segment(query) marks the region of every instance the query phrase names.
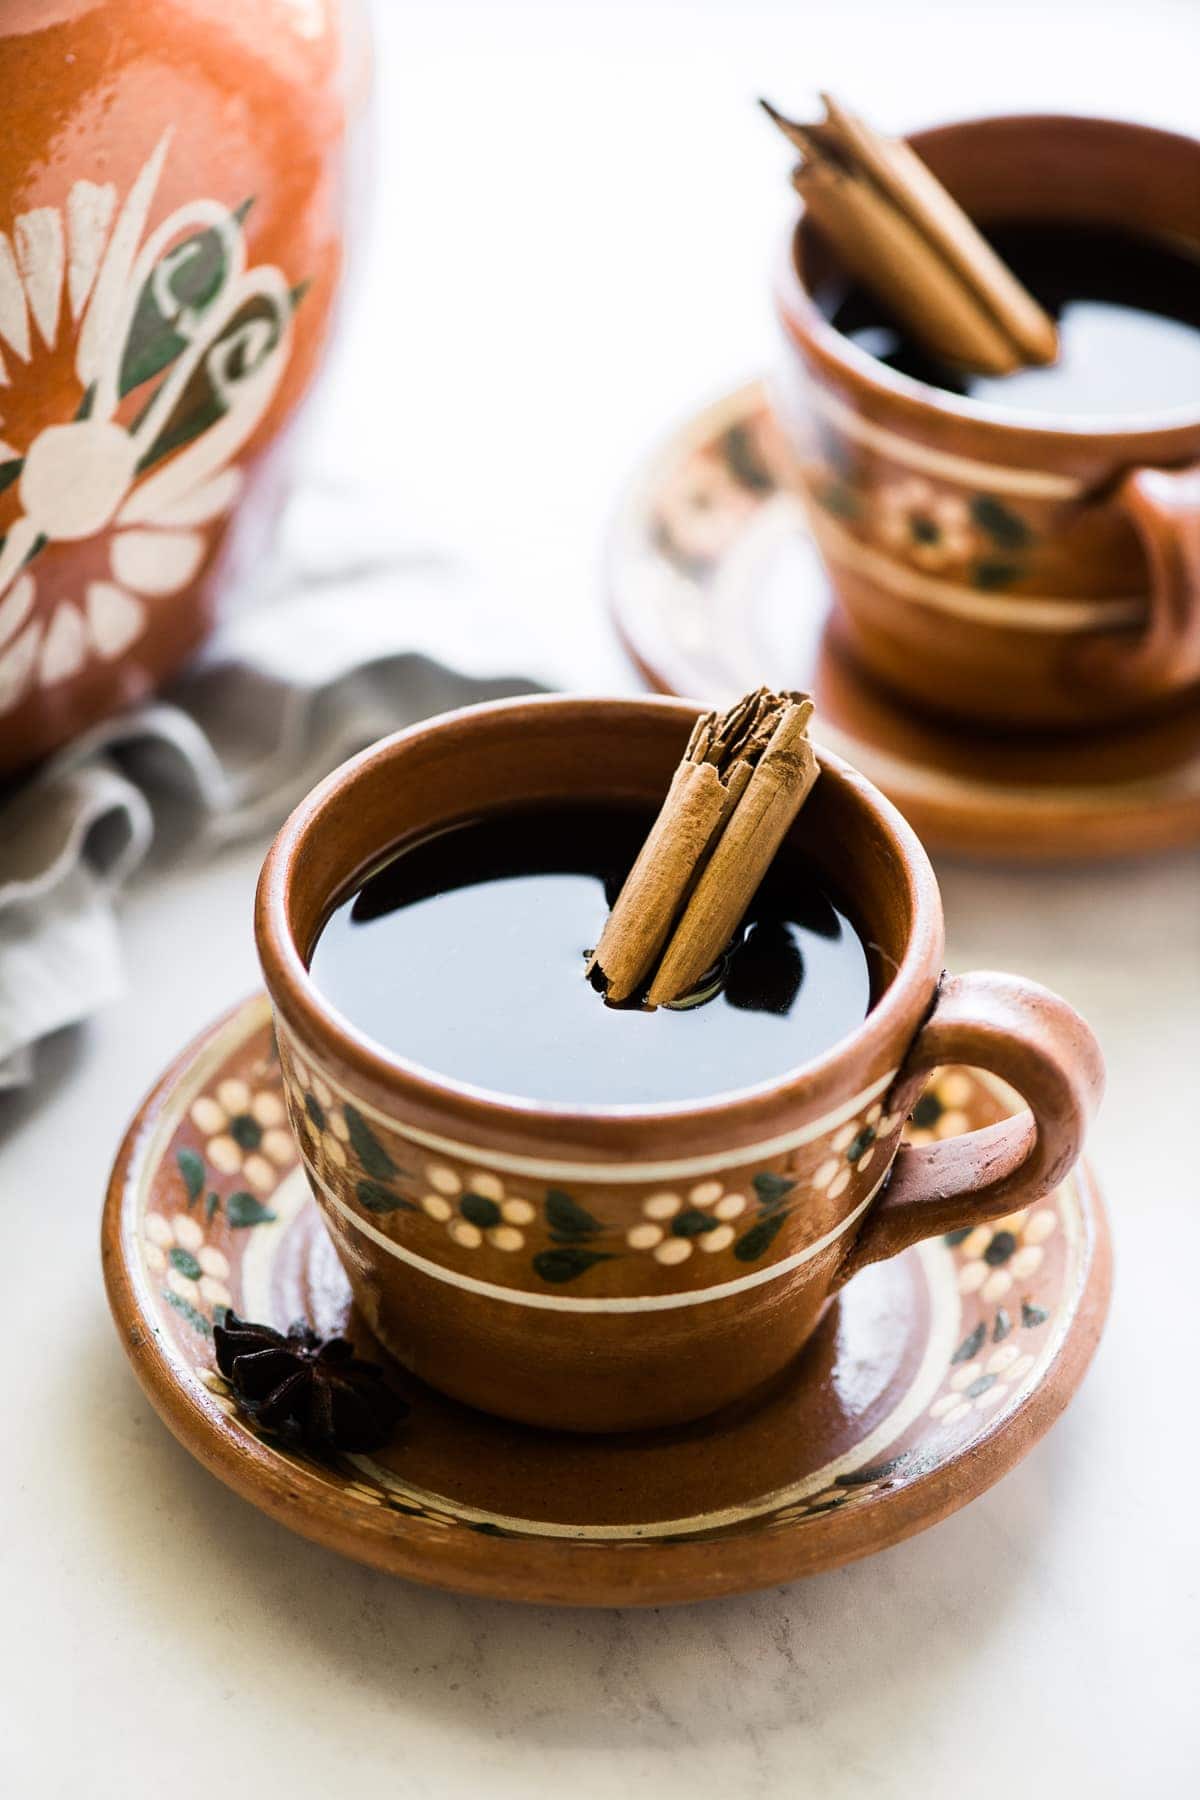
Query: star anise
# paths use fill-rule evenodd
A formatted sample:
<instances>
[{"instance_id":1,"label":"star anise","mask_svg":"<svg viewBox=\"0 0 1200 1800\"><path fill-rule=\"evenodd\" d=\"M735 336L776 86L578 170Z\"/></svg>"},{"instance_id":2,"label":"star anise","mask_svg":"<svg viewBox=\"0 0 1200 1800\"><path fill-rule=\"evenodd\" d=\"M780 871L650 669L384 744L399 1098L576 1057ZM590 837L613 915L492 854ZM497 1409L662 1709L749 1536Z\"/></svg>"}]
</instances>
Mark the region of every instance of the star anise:
<instances>
[{"instance_id":1,"label":"star anise","mask_svg":"<svg viewBox=\"0 0 1200 1800\"><path fill-rule=\"evenodd\" d=\"M364 1452L380 1448L410 1409L390 1388L379 1365L358 1358L350 1341L342 1337L322 1339L305 1324L296 1324L285 1334L263 1324L243 1321L230 1309L222 1323L213 1325L217 1365L246 1411L262 1426L296 1435L305 1448L318 1457L333 1452Z\"/></svg>"}]
</instances>

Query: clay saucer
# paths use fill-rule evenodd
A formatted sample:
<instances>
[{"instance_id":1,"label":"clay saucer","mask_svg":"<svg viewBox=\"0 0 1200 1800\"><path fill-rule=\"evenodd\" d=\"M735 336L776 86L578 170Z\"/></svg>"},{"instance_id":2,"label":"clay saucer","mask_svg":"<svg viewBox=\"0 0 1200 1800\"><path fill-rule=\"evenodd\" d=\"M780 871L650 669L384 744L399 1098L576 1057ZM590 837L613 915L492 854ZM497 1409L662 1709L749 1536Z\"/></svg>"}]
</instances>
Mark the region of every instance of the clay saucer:
<instances>
[{"instance_id":1,"label":"clay saucer","mask_svg":"<svg viewBox=\"0 0 1200 1800\"><path fill-rule=\"evenodd\" d=\"M1107 1312L1111 1262L1104 1211L1089 1173L1080 1170L1044 1205L990 1227L932 1242L866 1270L843 1291L800 1360L753 1402L671 1432L604 1438L545 1433L496 1420L445 1399L392 1366L391 1377L413 1409L386 1452L315 1463L244 1418L214 1364L213 1321L223 1307L282 1328L302 1317L323 1334L345 1329L365 1356L380 1356L349 1307L349 1291L283 1127L282 1088L266 998L242 1004L184 1051L139 1109L120 1148L108 1192L101 1239L109 1299L123 1344L151 1401L183 1445L236 1492L296 1532L388 1572L456 1590L527 1601L601 1605L678 1603L780 1583L867 1555L935 1523L988 1488L1029 1450L1063 1410L1089 1363ZM909 1132L947 1136L1004 1115L1008 1106L978 1075L942 1070L914 1113Z\"/></svg>"},{"instance_id":2,"label":"clay saucer","mask_svg":"<svg viewBox=\"0 0 1200 1800\"><path fill-rule=\"evenodd\" d=\"M609 599L624 645L653 688L713 703L726 701L760 683L809 689L817 701L820 739L852 762L895 801L930 847L979 858L1041 862L1132 854L1177 847L1200 840L1200 716L1195 708L1139 726L1109 729L1095 736L991 738L920 718L861 676L838 642L829 588L790 475L788 450L770 412L765 385L756 382L722 398L674 434L638 474L617 511L608 548Z\"/></svg>"}]
</instances>

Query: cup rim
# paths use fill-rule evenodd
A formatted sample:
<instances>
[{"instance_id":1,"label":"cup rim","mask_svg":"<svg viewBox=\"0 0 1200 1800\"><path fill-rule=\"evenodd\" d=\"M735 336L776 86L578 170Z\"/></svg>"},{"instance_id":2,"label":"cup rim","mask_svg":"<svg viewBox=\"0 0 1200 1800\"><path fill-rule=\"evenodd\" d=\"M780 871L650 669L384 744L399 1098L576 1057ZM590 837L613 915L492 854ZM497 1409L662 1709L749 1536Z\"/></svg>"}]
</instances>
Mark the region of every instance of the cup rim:
<instances>
[{"instance_id":1,"label":"cup rim","mask_svg":"<svg viewBox=\"0 0 1200 1800\"><path fill-rule=\"evenodd\" d=\"M1088 416L1000 407L954 394L892 369L852 343L826 319L796 267L795 243L807 211L802 202L791 219L777 264L774 285L776 308L788 334L800 339L847 378L890 401L989 429L1013 440L1031 436L1044 445L1078 446L1081 440L1097 440L1114 449L1129 439L1154 434L1194 434L1200 427L1200 403L1156 413L1100 414ZM917 150L935 140L978 127L1084 125L1173 142L1200 152L1200 137L1136 120L1100 114L1031 112L969 115L905 133Z\"/></svg>"},{"instance_id":2,"label":"cup rim","mask_svg":"<svg viewBox=\"0 0 1200 1800\"><path fill-rule=\"evenodd\" d=\"M656 1127L675 1135L692 1127L712 1138L724 1124L741 1124L760 1105L803 1113L813 1095L846 1064L875 1062L899 1039L907 1045L926 1011L942 970L943 920L937 881L923 845L897 809L853 767L818 745L822 776L850 789L884 830L912 921L904 953L886 989L859 1025L820 1055L762 1083L695 1100L597 1105L545 1102L480 1087L432 1071L378 1045L325 999L311 978L291 925L299 871L326 815L366 773L431 740L487 730L496 719L510 720L515 730L532 713L559 713L564 720L591 713L597 722L651 712L678 718L682 726L703 709L701 703L663 696L600 697L576 694L539 694L484 702L443 713L382 738L338 767L303 798L281 828L264 861L255 897L255 936L266 985L290 1029L318 1045L334 1043L339 1060L359 1079L388 1091L389 1100L413 1114L451 1113L484 1142L542 1122L560 1137L608 1141L629 1133L653 1135ZM339 890L332 882L327 901Z\"/></svg>"}]
</instances>

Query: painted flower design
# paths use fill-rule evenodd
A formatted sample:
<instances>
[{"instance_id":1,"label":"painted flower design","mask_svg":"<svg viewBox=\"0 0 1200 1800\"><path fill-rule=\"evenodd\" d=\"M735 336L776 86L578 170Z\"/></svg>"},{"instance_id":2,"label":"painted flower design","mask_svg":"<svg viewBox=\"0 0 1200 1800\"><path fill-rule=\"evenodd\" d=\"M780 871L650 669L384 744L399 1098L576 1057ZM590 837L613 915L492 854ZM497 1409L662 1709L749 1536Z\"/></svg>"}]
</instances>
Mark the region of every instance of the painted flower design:
<instances>
[{"instance_id":1,"label":"painted flower design","mask_svg":"<svg viewBox=\"0 0 1200 1800\"><path fill-rule=\"evenodd\" d=\"M997 1407L1034 1366L1037 1350L1027 1348L1028 1334L1039 1332L1051 1315L1025 1285L1043 1266L1046 1242L1058 1230L1058 1215L1053 1203L1034 1208L1025 1208L985 1226L950 1231L944 1241L957 1263L957 1285L960 1293L986 1309L953 1353L946 1385L930 1408L930 1416L951 1425L974 1411L985 1412ZM960 1072L951 1072L940 1085L955 1079Z\"/></svg>"},{"instance_id":2,"label":"painted flower design","mask_svg":"<svg viewBox=\"0 0 1200 1800\"><path fill-rule=\"evenodd\" d=\"M789 1525L800 1519L821 1516L840 1509L848 1504L862 1502L897 1485L894 1477L906 1459L902 1456L885 1463L843 1472L825 1487L806 1497L781 1508L769 1517L770 1528Z\"/></svg>"},{"instance_id":3,"label":"painted flower design","mask_svg":"<svg viewBox=\"0 0 1200 1800\"><path fill-rule=\"evenodd\" d=\"M672 1270L697 1257L728 1253L735 1264L762 1265L788 1221L817 1196L837 1202L857 1178L883 1173L902 1119L878 1100L836 1127L820 1145L792 1155L782 1166L724 1179L711 1177L678 1187L656 1189L637 1199L637 1217L614 1220L602 1198L507 1181L494 1171L421 1156L368 1115L289 1049L284 1087L294 1132L315 1180L352 1194L359 1207L376 1217L420 1215L440 1226L457 1249L472 1252L528 1253L534 1275L553 1285L575 1282L601 1263L635 1253ZM970 1103L971 1079L960 1071L950 1071L918 1106L937 1110L942 1134L970 1127L967 1112L945 1104L951 1098ZM253 1132L253 1097L247 1092L226 1096L252 1113L250 1126L221 1121L216 1165L231 1168L240 1132ZM911 1133L917 1141L934 1133L917 1127ZM202 1122L218 1126L216 1110Z\"/></svg>"},{"instance_id":4,"label":"painted flower design","mask_svg":"<svg viewBox=\"0 0 1200 1800\"><path fill-rule=\"evenodd\" d=\"M920 567L932 570L965 563L976 548L976 536L968 502L959 496L938 491L929 481L916 477L881 486L873 496L876 529L881 540L897 553Z\"/></svg>"},{"instance_id":5,"label":"painted flower design","mask_svg":"<svg viewBox=\"0 0 1200 1800\"><path fill-rule=\"evenodd\" d=\"M731 425L716 441L699 449L667 478L659 497L653 527L661 548L690 575L701 576L717 562L740 533L746 521L778 487L779 478L776 472L787 455L779 429L769 411Z\"/></svg>"},{"instance_id":6,"label":"painted flower design","mask_svg":"<svg viewBox=\"0 0 1200 1800\"><path fill-rule=\"evenodd\" d=\"M877 1145L895 1129L898 1119L885 1113L882 1102L875 1102L861 1116L845 1123L831 1136L829 1147L831 1153L817 1166L812 1181L813 1189L835 1200L845 1191L854 1175L866 1172L874 1162Z\"/></svg>"},{"instance_id":7,"label":"painted flower design","mask_svg":"<svg viewBox=\"0 0 1200 1800\"><path fill-rule=\"evenodd\" d=\"M205 1159L222 1175L241 1175L258 1193L273 1192L282 1172L296 1159L295 1143L287 1127L285 1108L275 1087L253 1090L245 1080L232 1077L220 1081L212 1094L200 1095L189 1110L192 1121L205 1136Z\"/></svg>"},{"instance_id":8,"label":"painted flower design","mask_svg":"<svg viewBox=\"0 0 1200 1800\"><path fill-rule=\"evenodd\" d=\"M227 1284L231 1265L224 1253L208 1242L200 1222L184 1211L169 1214L152 1210L144 1219L144 1259L147 1269L164 1279L164 1291L178 1310L205 1331L211 1328L213 1308L232 1306L232 1297Z\"/></svg>"},{"instance_id":9,"label":"painted flower design","mask_svg":"<svg viewBox=\"0 0 1200 1800\"><path fill-rule=\"evenodd\" d=\"M669 1267L687 1261L695 1251L711 1254L725 1250L734 1242L736 1222L749 1205L745 1193L727 1190L718 1178L702 1180L683 1191L665 1190L648 1195L642 1203L642 1220L627 1229L626 1240L631 1249L650 1252L656 1261Z\"/></svg>"},{"instance_id":10,"label":"painted flower design","mask_svg":"<svg viewBox=\"0 0 1200 1800\"><path fill-rule=\"evenodd\" d=\"M184 204L149 231L148 220L169 148L170 132L161 138L123 198L112 183L75 180L62 207L46 206L21 214L0 238L0 714L11 711L34 686L51 686L79 675L91 661L117 659L145 632L156 608L195 579L215 549L217 528L239 494L243 477L234 460L265 415L289 355L292 315L299 295L275 266L247 267L243 227L250 202L234 210L209 199Z\"/></svg>"},{"instance_id":11,"label":"painted flower design","mask_svg":"<svg viewBox=\"0 0 1200 1800\"><path fill-rule=\"evenodd\" d=\"M307 1142L310 1153L320 1165L343 1169L348 1165L349 1126L343 1110L336 1104L333 1092L323 1078L293 1060L292 1071L293 1078L289 1091L292 1121L297 1134Z\"/></svg>"},{"instance_id":12,"label":"painted flower design","mask_svg":"<svg viewBox=\"0 0 1200 1800\"><path fill-rule=\"evenodd\" d=\"M971 1100L973 1089L972 1078L962 1070L948 1070L934 1079L913 1108L906 1136L906 1142L917 1146L960 1135L971 1129L971 1119L965 1109Z\"/></svg>"},{"instance_id":13,"label":"painted flower design","mask_svg":"<svg viewBox=\"0 0 1200 1800\"><path fill-rule=\"evenodd\" d=\"M930 1405L930 1416L949 1424L955 1423L973 1411L986 1412L998 1406L1033 1366L1036 1358L1034 1353L1021 1348L1020 1343L1009 1340L989 1349L981 1343L981 1354L959 1362L950 1375L944 1392Z\"/></svg>"},{"instance_id":14,"label":"painted flower design","mask_svg":"<svg viewBox=\"0 0 1200 1800\"><path fill-rule=\"evenodd\" d=\"M523 1249L526 1241L525 1229L535 1220L536 1208L526 1197L509 1193L502 1179L487 1171L471 1171L461 1176L447 1164L429 1162L423 1172L427 1188L420 1201L422 1211L432 1219L445 1224L449 1237L463 1249L475 1250L485 1244L506 1254Z\"/></svg>"},{"instance_id":15,"label":"painted flower design","mask_svg":"<svg viewBox=\"0 0 1200 1800\"><path fill-rule=\"evenodd\" d=\"M718 457L711 454L698 457L671 476L659 496L654 525L658 541L667 554L690 573L698 575L717 562L754 508L753 498L741 489Z\"/></svg>"},{"instance_id":16,"label":"painted flower design","mask_svg":"<svg viewBox=\"0 0 1200 1800\"><path fill-rule=\"evenodd\" d=\"M959 1291L965 1294L978 1292L982 1301L990 1303L1004 1299L1018 1282L1027 1280L1037 1272L1044 1258L1044 1243L1057 1229L1057 1216L1052 1207L1044 1207L1032 1212L1028 1209L1016 1212L992 1224L950 1234L948 1241L958 1248L960 1259L958 1281Z\"/></svg>"}]
</instances>

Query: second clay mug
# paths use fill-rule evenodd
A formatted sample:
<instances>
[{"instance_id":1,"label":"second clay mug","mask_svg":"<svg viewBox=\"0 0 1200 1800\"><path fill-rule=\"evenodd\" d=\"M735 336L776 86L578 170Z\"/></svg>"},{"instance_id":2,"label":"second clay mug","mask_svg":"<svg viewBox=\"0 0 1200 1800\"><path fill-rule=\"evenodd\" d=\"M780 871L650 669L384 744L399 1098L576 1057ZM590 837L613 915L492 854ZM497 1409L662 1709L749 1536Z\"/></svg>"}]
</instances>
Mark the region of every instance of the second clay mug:
<instances>
[{"instance_id":1,"label":"second clay mug","mask_svg":"<svg viewBox=\"0 0 1200 1800\"><path fill-rule=\"evenodd\" d=\"M855 658L881 683L924 709L993 728L1073 729L1152 712L1195 693L1200 682L1200 396L1186 396L1167 414L1078 419L1004 409L957 396L892 370L836 331L816 299L835 271L822 240L801 219L780 262L775 298L787 349L778 384L778 409L800 456L800 475L815 535L839 602L839 625ZM980 119L913 134L912 145L978 223L1056 221L1115 227L1199 246L1195 196L1200 190L1200 141L1145 126L1090 118L1020 116Z\"/></svg>"}]
</instances>

